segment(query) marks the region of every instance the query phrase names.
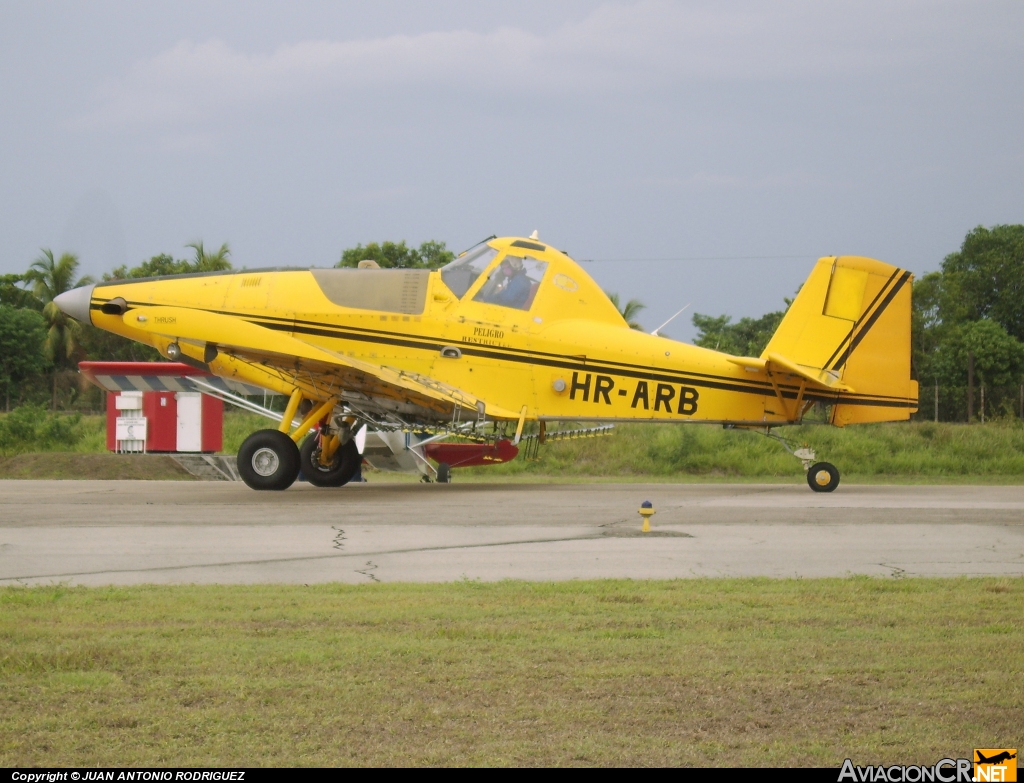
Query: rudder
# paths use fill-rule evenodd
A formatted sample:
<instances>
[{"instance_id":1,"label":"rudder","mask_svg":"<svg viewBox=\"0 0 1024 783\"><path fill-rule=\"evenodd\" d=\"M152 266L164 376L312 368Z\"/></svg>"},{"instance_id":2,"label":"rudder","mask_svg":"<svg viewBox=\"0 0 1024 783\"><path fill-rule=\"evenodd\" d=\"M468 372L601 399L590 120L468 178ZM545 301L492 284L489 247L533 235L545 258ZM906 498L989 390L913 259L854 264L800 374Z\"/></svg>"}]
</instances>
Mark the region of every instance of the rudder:
<instances>
[{"instance_id":1,"label":"rudder","mask_svg":"<svg viewBox=\"0 0 1024 783\"><path fill-rule=\"evenodd\" d=\"M775 353L819 376L839 381L853 391L837 391L830 400L833 404L831 422L839 426L861 422L906 420L917 409L918 383L912 378L911 357L911 272L862 256L821 257L795 299L762 355L763 360Z\"/></svg>"}]
</instances>

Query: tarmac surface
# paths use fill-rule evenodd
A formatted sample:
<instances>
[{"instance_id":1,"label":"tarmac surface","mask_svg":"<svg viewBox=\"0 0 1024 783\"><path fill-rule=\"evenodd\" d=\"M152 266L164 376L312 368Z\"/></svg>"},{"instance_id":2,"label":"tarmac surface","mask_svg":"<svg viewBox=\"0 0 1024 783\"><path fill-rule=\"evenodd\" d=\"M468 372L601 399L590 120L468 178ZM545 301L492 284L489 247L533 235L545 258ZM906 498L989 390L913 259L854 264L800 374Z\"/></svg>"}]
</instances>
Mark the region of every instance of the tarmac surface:
<instances>
[{"instance_id":1,"label":"tarmac surface","mask_svg":"<svg viewBox=\"0 0 1024 783\"><path fill-rule=\"evenodd\" d=\"M708 576L820 577L859 574L890 576L1024 575L1024 486L894 486L843 485L832 494L814 494L804 485L710 484L535 484L524 483L428 485L378 482L331 490L298 485L284 492L257 493L235 482L62 481L0 481L0 584L74 584L437 581L472 579L676 578ZM638 506L649 499L656 509L651 534L641 534Z\"/></svg>"}]
</instances>

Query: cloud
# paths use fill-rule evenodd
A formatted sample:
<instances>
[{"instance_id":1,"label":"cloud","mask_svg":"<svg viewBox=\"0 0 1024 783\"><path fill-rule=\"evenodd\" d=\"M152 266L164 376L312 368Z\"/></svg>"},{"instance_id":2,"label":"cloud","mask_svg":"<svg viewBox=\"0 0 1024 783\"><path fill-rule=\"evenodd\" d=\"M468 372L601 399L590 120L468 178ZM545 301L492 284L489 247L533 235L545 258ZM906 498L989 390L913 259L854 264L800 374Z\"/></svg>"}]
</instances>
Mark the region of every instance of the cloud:
<instances>
[{"instance_id":1,"label":"cloud","mask_svg":"<svg viewBox=\"0 0 1024 783\"><path fill-rule=\"evenodd\" d=\"M692 5L652 0L629 5L603 4L583 20L543 33L505 26L488 32L455 30L347 41L311 40L281 46L269 53L245 53L216 38L203 42L182 41L151 58L136 63L123 78L100 89L95 109L79 119L78 125L94 128L201 122L242 106L258 106L337 93L378 90L436 88L516 95L597 95L655 90L686 81L809 79L856 73L879 73L929 55L929 35L937 24L949 26L950 15L934 12L944 4L903 3L895 11L889 3L840 2L827 4L791 2Z\"/></svg>"}]
</instances>

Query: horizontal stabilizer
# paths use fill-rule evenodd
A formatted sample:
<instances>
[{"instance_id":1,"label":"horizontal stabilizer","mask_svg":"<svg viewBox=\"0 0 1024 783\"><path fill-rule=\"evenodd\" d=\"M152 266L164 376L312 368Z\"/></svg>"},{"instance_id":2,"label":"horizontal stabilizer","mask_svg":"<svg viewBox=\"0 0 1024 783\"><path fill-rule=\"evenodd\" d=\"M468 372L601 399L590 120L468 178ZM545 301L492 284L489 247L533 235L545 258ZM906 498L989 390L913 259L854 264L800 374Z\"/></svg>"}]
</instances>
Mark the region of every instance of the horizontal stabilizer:
<instances>
[{"instance_id":1,"label":"horizontal stabilizer","mask_svg":"<svg viewBox=\"0 0 1024 783\"><path fill-rule=\"evenodd\" d=\"M839 381L836 373L820 369L801 366L789 359L776 353L769 353L766 358L743 357L731 357L727 360L739 366L756 371L762 371L770 373L782 373L797 376L829 390L847 392L854 392L853 388Z\"/></svg>"},{"instance_id":2,"label":"horizontal stabilizer","mask_svg":"<svg viewBox=\"0 0 1024 783\"><path fill-rule=\"evenodd\" d=\"M832 390L846 392L854 392L854 388L838 380L838 373L823 369L809 368L800 365L777 353L772 352L767 355L768 369L773 372L781 371L798 376Z\"/></svg>"}]
</instances>

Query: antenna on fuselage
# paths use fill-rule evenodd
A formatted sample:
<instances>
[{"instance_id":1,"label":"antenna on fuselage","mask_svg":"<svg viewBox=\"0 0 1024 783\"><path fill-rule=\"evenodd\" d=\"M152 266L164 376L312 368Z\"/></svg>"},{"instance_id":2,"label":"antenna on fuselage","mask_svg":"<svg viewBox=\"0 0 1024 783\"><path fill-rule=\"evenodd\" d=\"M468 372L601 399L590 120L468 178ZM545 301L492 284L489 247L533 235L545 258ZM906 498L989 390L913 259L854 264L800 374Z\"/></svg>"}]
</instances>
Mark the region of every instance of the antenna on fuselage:
<instances>
[{"instance_id":1,"label":"antenna on fuselage","mask_svg":"<svg viewBox=\"0 0 1024 783\"><path fill-rule=\"evenodd\" d=\"M535 240L539 240L538 230L535 229L531 234L528 239Z\"/></svg>"},{"instance_id":2,"label":"antenna on fuselage","mask_svg":"<svg viewBox=\"0 0 1024 783\"><path fill-rule=\"evenodd\" d=\"M673 320L690 306L692 302L685 305L678 311L666 321L650 333L654 336L662 336L658 333Z\"/></svg>"}]
</instances>

